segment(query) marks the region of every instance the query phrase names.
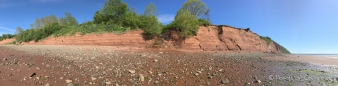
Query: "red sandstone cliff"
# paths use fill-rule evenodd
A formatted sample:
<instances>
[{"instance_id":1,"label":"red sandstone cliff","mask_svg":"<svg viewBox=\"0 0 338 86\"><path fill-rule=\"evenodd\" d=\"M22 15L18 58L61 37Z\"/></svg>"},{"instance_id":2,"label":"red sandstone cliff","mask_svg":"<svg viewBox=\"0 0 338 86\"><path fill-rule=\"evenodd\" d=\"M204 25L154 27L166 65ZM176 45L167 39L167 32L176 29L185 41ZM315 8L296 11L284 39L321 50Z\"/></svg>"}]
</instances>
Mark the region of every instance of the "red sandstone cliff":
<instances>
[{"instance_id":1,"label":"red sandstone cliff","mask_svg":"<svg viewBox=\"0 0 338 86\"><path fill-rule=\"evenodd\" d=\"M123 34L115 34L111 33L99 34L89 34L83 35L77 34L74 36L69 36L71 37L66 36L60 37L54 37L52 36L38 42L30 41L32 42L24 43L21 44L28 45L26 44L31 45L97 45L116 46L126 46L143 48L152 47L153 43L153 40L144 40L142 37L142 35L143 31L139 30L135 31L130 31Z\"/></svg>"},{"instance_id":2,"label":"red sandstone cliff","mask_svg":"<svg viewBox=\"0 0 338 86\"><path fill-rule=\"evenodd\" d=\"M186 39L179 44L175 43L177 39L177 35L172 33L169 34L174 37L169 37L169 39L173 45L174 46L176 46L176 48L180 48L188 50L210 51L243 51L264 52L270 52L270 51L265 41L261 39L258 35L253 33L249 30L247 31L243 29L239 29L228 26L223 26L219 27L215 26L209 26L207 27L201 26L196 36L191 37Z\"/></svg>"},{"instance_id":3,"label":"red sandstone cliff","mask_svg":"<svg viewBox=\"0 0 338 86\"><path fill-rule=\"evenodd\" d=\"M9 39L7 39L0 41L0 45L2 44L6 44L14 41L16 40L13 38Z\"/></svg>"},{"instance_id":4,"label":"red sandstone cliff","mask_svg":"<svg viewBox=\"0 0 338 86\"><path fill-rule=\"evenodd\" d=\"M268 52L281 53L281 47L279 44L272 42L269 45L256 34L248 30L235 28L228 26L209 26L207 27L201 26L198 31L197 35L183 40L179 38L175 31L168 31L165 36L166 40L162 40L162 48L181 49L187 50L208 51L239 51L260 52ZM136 31L130 31L123 34L119 34L119 35L111 33L107 33L99 35L97 34L91 34L81 35L77 34L74 36L70 36L54 37L52 36L38 42L33 41L26 43L21 44L28 45L26 44L33 45L96 45L119 46L124 46L131 47L146 48L153 47L155 43L155 40L144 40L142 36L143 31L138 30ZM14 39L9 39L1 42L0 43L6 43L14 41Z\"/></svg>"}]
</instances>

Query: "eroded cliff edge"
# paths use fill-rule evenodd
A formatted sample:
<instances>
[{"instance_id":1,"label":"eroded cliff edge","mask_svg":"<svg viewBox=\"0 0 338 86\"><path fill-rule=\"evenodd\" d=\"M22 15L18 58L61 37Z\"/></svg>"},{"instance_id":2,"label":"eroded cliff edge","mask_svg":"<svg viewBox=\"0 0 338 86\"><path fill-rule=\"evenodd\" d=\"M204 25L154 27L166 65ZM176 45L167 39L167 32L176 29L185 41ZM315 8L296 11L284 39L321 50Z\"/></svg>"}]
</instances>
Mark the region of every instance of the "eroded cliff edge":
<instances>
[{"instance_id":1,"label":"eroded cliff edge","mask_svg":"<svg viewBox=\"0 0 338 86\"><path fill-rule=\"evenodd\" d=\"M239 51L258 52L262 52L285 53L291 53L287 49L275 42L270 39L268 44L268 41L263 39L257 34L248 29L235 28L230 26L224 25L217 26L200 26L200 27L196 35L188 38L182 39L177 35L177 31L170 30L163 34L163 36L159 38L151 40L144 40L142 34L143 30L129 31L123 34L106 33L102 34L89 34L83 35L77 34L73 36L68 36L54 37L52 36L38 42L33 41L25 43L20 43L26 45L94 45L117 46L133 47L144 48L151 48L155 47L159 48L178 49L200 51Z\"/></svg>"},{"instance_id":2,"label":"eroded cliff edge","mask_svg":"<svg viewBox=\"0 0 338 86\"><path fill-rule=\"evenodd\" d=\"M220 25L218 26L200 26L200 27L196 36L191 37L184 39L180 39L175 31L170 31L166 33L167 39L170 45L168 46L174 46L175 48L179 48L187 50L209 51L239 51L260 52L266 52L281 53L282 47L274 42L272 42L268 44L265 40L261 39L259 35L252 32L251 30L247 29L234 28L234 27L224 25Z\"/></svg>"}]
</instances>

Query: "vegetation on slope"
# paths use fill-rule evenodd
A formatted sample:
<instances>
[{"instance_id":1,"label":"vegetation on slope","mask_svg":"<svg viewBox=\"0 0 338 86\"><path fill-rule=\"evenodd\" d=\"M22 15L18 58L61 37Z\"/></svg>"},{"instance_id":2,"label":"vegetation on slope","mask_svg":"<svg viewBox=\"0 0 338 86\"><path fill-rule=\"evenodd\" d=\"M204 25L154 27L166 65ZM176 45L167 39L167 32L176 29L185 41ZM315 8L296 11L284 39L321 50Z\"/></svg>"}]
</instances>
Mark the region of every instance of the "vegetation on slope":
<instances>
[{"instance_id":1,"label":"vegetation on slope","mask_svg":"<svg viewBox=\"0 0 338 86\"><path fill-rule=\"evenodd\" d=\"M205 3L200 0L188 0L188 1L184 3L182 7L177 13L173 22L167 25L166 29L172 29L176 30L181 38L185 38L196 35L197 32L199 28L199 25L211 25L210 21L209 20L209 13L210 9L207 7Z\"/></svg>"},{"instance_id":2,"label":"vegetation on slope","mask_svg":"<svg viewBox=\"0 0 338 86\"><path fill-rule=\"evenodd\" d=\"M0 36L0 41L7 39L13 38L15 36L11 34L2 34L2 36Z\"/></svg>"},{"instance_id":3,"label":"vegetation on slope","mask_svg":"<svg viewBox=\"0 0 338 86\"><path fill-rule=\"evenodd\" d=\"M267 37L261 36L259 37L264 40L267 44L268 45L273 42L277 45L275 46L279 45L281 47L281 51L282 53L286 53L290 54L290 52L284 47L280 45L276 42L273 41L270 37L266 36Z\"/></svg>"}]
</instances>

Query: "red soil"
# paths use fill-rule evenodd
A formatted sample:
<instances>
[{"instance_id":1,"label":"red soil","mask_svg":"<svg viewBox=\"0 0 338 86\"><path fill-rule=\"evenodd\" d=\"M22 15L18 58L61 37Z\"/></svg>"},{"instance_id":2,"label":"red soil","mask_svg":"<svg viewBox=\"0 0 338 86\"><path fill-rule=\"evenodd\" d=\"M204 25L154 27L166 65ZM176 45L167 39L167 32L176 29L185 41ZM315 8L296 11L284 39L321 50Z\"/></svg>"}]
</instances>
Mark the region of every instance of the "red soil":
<instances>
[{"instance_id":1,"label":"red soil","mask_svg":"<svg viewBox=\"0 0 338 86\"><path fill-rule=\"evenodd\" d=\"M7 39L0 41L0 45L3 44L9 43L15 41L15 39L13 38L9 39Z\"/></svg>"}]
</instances>

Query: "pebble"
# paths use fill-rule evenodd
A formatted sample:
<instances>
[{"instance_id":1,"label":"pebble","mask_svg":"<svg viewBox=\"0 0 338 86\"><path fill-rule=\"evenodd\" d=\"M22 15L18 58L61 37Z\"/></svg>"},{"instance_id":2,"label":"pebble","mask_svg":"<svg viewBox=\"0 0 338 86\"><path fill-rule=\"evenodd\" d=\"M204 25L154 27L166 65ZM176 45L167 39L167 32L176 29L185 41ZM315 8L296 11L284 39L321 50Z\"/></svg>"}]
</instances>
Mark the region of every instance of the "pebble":
<instances>
[{"instance_id":1,"label":"pebble","mask_svg":"<svg viewBox=\"0 0 338 86\"><path fill-rule=\"evenodd\" d=\"M193 75L197 76L200 74L196 73Z\"/></svg>"},{"instance_id":2,"label":"pebble","mask_svg":"<svg viewBox=\"0 0 338 86\"><path fill-rule=\"evenodd\" d=\"M67 79L66 82L67 83L72 83L72 80Z\"/></svg>"},{"instance_id":3,"label":"pebble","mask_svg":"<svg viewBox=\"0 0 338 86\"><path fill-rule=\"evenodd\" d=\"M141 74L139 74L139 80L143 82L144 80L144 76Z\"/></svg>"},{"instance_id":4,"label":"pebble","mask_svg":"<svg viewBox=\"0 0 338 86\"><path fill-rule=\"evenodd\" d=\"M226 84L229 83L229 79L227 77L225 80L224 78L221 82L222 84Z\"/></svg>"},{"instance_id":5,"label":"pebble","mask_svg":"<svg viewBox=\"0 0 338 86\"><path fill-rule=\"evenodd\" d=\"M257 80L254 82L258 83L261 83L261 80Z\"/></svg>"},{"instance_id":6,"label":"pebble","mask_svg":"<svg viewBox=\"0 0 338 86\"><path fill-rule=\"evenodd\" d=\"M152 62L157 62L160 61L156 59Z\"/></svg>"},{"instance_id":7,"label":"pebble","mask_svg":"<svg viewBox=\"0 0 338 86\"><path fill-rule=\"evenodd\" d=\"M91 78L92 82L93 81L97 79L98 78L92 77Z\"/></svg>"},{"instance_id":8,"label":"pebble","mask_svg":"<svg viewBox=\"0 0 338 86\"><path fill-rule=\"evenodd\" d=\"M34 71L33 73L28 76L31 77L32 77L36 75L36 73Z\"/></svg>"},{"instance_id":9,"label":"pebble","mask_svg":"<svg viewBox=\"0 0 338 86\"><path fill-rule=\"evenodd\" d=\"M108 85L110 85L112 83L110 82L104 82Z\"/></svg>"},{"instance_id":10,"label":"pebble","mask_svg":"<svg viewBox=\"0 0 338 86\"><path fill-rule=\"evenodd\" d=\"M130 71L128 72L133 74L137 71L133 70L129 70Z\"/></svg>"}]
</instances>

